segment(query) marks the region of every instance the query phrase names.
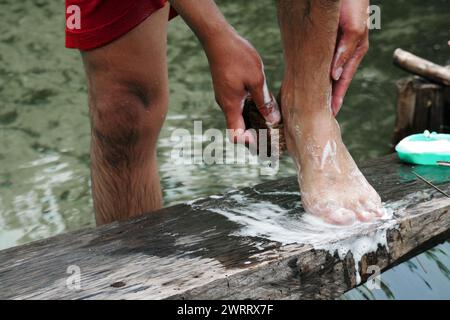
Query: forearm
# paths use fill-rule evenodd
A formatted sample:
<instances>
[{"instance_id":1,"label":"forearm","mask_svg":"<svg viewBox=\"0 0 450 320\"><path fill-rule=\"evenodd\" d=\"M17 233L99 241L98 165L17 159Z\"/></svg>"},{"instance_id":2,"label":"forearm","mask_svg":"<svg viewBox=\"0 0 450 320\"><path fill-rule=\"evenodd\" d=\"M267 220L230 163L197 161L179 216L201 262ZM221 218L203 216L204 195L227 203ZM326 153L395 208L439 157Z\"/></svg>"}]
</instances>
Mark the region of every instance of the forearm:
<instances>
[{"instance_id":1,"label":"forearm","mask_svg":"<svg viewBox=\"0 0 450 320\"><path fill-rule=\"evenodd\" d=\"M234 33L236 32L227 22L213 0L170 0L171 5L176 9L178 13L188 25L196 35L204 47L207 47L211 41L222 35Z\"/></svg>"}]
</instances>

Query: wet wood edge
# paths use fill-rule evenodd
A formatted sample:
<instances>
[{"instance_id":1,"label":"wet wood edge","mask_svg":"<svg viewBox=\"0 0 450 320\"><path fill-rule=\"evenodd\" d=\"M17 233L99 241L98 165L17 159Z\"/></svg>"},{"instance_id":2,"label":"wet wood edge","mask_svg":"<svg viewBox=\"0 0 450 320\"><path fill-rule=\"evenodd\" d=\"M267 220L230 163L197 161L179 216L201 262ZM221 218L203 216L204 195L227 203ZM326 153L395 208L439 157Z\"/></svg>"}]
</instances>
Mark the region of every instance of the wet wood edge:
<instances>
[{"instance_id":1,"label":"wet wood edge","mask_svg":"<svg viewBox=\"0 0 450 320\"><path fill-rule=\"evenodd\" d=\"M208 209L221 205L232 194L204 199L193 204L182 204L130 221L74 232L0 251L0 298L5 299L333 299L356 286L355 265L351 252L342 261L337 254L315 249L305 244L284 245L263 238L239 236L240 225ZM402 212L386 232L388 247L380 246L376 251L364 256L358 265L363 281L367 279L367 267L374 265L386 270L405 256L445 234L450 228L450 200L415 178L411 169L433 181L442 189L450 192L450 172L448 168L426 167L412 167L399 163L395 156L367 162L361 169L385 201L404 201ZM255 201L264 200L288 208L298 201L296 177L272 181L239 191ZM81 270L80 289L70 272L74 267ZM338 241L354 241L360 234L352 234L349 238ZM284 191L280 196L273 190Z\"/></svg>"}]
</instances>

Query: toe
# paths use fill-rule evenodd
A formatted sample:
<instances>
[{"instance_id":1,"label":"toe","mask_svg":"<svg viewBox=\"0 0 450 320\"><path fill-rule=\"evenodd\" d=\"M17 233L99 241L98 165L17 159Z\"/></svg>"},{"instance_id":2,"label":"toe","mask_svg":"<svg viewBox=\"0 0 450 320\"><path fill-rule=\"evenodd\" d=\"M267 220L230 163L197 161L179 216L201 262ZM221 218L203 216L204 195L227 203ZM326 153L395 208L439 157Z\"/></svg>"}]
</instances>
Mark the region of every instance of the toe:
<instances>
[{"instance_id":1,"label":"toe","mask_svg":"<svg viewBox=\"0 0 450 320\"><path fill-rule=\"evenodd\" d=\"M354 223L356 219L355 214L353 211L346 209L341 206L338 206L336 202L329 201L329 202L318 204L316 201L316 204L312 206L308 206L309 202L304 202L304 206L307 213L314 215L320 218L327 223L335 225L350 225Z\"/></svg>"},{"instance_id":2,"label":"toe","mask_svg":"<svg viewBox=\"0 0 450 320\"><path fill-rule=\"evenodd\" d=\"M338 208L340 209L331 210L326 214L325 219L328 222L332 224L343 225L350 225L354 223L356 219L355 214L353 211L343 208Z\"/></svg>"},{"instance_id":3,"label":"toe","mask_svg":"<svg viewBox=\"0 0 450 320\"><path fill-rule=\"evenodd\" d=\"M376 217L379 218L383 218L381 217L385 216L385 212L384 208L380 205L381 206L376 206L378 207L374 210L372 211L374 212Z\"/></svg>"},{"instance_id":4,"label":"toe","mask_svg":"<svg viewBox=\"0 0 450 320\"><path fill-rule=\"evenodd\" d=\"M362 222L370 222L374 221L376 217L375 213L371 211L367 211L361 208L362 209L356 210L357 219Z\"/></svg>"},{"instance_id":5,"label":"toe","mask_svg":"<svg viewBox=\"0 0 450 320\"><path fill-rule=\"evenodd\" d=\"M372 214L372 219L379 218L383 216L384 214L383 208L381 204L381 199L379 202L365 199L361 201L360 200L361 210L369 212L371 216Z\"/></svg>"}]
</instances>

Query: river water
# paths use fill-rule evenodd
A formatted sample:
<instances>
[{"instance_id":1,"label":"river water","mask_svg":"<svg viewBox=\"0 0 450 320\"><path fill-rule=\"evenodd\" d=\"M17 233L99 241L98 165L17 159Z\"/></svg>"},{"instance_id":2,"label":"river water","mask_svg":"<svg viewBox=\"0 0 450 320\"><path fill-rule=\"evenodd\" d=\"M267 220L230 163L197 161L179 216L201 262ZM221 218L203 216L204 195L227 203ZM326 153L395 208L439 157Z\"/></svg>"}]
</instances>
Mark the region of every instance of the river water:
<instances>
[{"instance_id":1,"label":"river water","mask_svg":"<svg viewBox=\"0 0 450 320\"><path fill-rule=\"evenodd\" d=\"M0 0L0 249L9 247L94 225L89 176L89 124L85 80L78 51L64 49L64 1L28 0L21 1ZM371 34L371 49L353 83L339 117L345 141L355 159L360 161L384 155L390 151L389 143L395 119L395 81L406 75L392 65L392 53L398 46L442 64L450 64L450 49L446 46L450 36L450 0L397 0L372 2L381 6L381 30L373 30ZM176 165L170 157L174 144L170 137L174 129L183 128L193 131L193 121L202 120L204 128L225 128L222 113L215 104L207 61L197 41L181 19L177 18L170 23L168 56L171 97L168 116L160 138L158 155L165 205L170 205L266 181L275 177L262 176L258 165ZM382 274L382 285L380 290L370 290L364 286L347 293L343 299L436 298L450 298L450 243L444 243ZM219 0L218 4L228 19L242 35L250 40L263 57L270 88L279 88L283 69L282 54L274 2L269 0L255 2L234 0ZM290 159L284 159L276 178L295 175L294 167Z\"/></svg>"}]
</instances>

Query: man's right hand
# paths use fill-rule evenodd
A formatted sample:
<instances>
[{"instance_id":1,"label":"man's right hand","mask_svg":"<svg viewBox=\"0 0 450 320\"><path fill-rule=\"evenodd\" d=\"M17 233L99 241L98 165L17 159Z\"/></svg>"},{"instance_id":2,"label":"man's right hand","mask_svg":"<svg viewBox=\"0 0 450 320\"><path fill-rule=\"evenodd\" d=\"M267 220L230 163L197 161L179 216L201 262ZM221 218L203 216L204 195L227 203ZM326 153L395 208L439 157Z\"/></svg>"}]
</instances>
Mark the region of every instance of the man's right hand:
<instances>
[{"instance_id":1,"label":"man's right hand","mask_svg":"<svg viewBox=\"0 0 450 320\"><path fill-rule=\"evenodd\" d=\"M275 99L268 89L266 82L262 60L257 52L250 43L241 37L236 32L223 16L213 0L202 0L200 5L198 1L186 0L170 0L172 5L196 34L204 48L209 60L214 87L216 100L224 112L228 128L233 130L230 139L233 143L252 144L257 141L250 131L246 131L244 120L242 115L244 102L248 95L252 97L266 121L272 124L278 124L281 120L280 112Z\"/></svg>"},{"instance_id":2,"label":"man's right hand","mask_svg":"<svg viewBox=\"0 0 450 320\"><path fill-rule=\"evenodd\" d=\"M271 124L278 124L281 120L280 110L275 98L268 89L262 61L258 53L249 42L241 37L233 30L228 30L221 35L204 44L206 53L209 60L214 87L216 100L224 112L228 129L232 129L230 140L235 143L248 144L253 144L257 141L250 131L246 131L245 124L242 113L245 100L249 94L257 105L258 109L267 122Z\"/></svg>"}]
</instances>

